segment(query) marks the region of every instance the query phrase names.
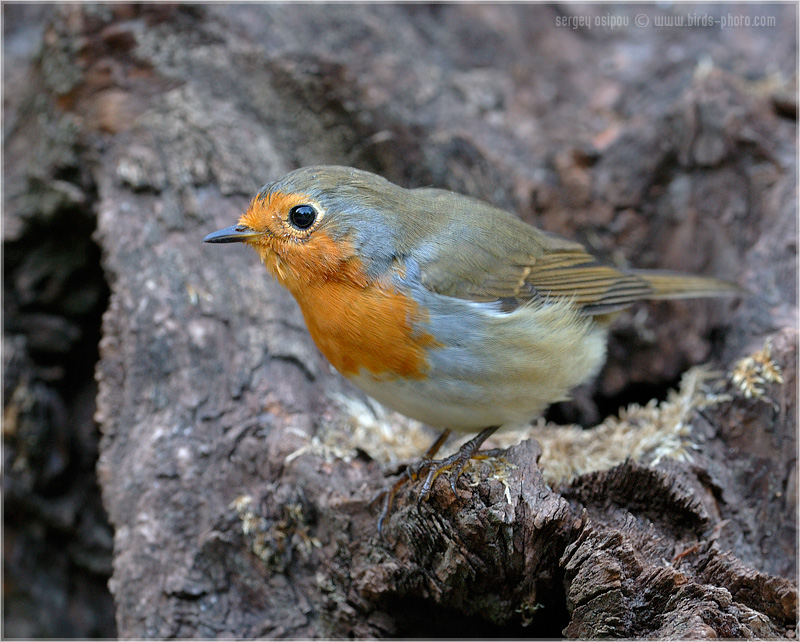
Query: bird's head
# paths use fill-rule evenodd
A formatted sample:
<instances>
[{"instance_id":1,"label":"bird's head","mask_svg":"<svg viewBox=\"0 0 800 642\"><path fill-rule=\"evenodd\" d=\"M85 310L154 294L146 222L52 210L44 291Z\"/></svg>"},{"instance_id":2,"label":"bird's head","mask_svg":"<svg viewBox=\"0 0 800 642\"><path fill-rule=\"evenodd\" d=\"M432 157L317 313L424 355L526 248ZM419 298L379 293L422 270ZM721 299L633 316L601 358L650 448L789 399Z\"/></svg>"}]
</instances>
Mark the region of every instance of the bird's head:
<instances>
[{"instance_id":1,"label":"bird's head","mask_svg":"<svg viewBox=\"0 0 800 642\"><path fill-rule=\"evenodd\" d=\"M257 193L237 224L209 234L203 241L211 243L243 242L255 249L271 273L292 292L311 283L343 277L351 280L368 279L384 272L396 254L393 229L397 226L387 218L387 212L396 212L404 190L376 175L351 168L332 166L319 166L299 169L264 187Z\"/></svg>"}]
</instances>

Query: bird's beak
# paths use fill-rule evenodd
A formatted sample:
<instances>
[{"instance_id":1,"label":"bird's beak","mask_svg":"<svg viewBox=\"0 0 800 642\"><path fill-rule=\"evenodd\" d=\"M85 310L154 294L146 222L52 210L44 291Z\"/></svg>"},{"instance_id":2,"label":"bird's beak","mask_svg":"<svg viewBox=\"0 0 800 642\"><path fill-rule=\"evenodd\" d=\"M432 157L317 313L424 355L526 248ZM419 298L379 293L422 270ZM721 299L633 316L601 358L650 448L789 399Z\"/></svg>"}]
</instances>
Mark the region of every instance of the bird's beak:
<instances>
[{"instance_id":1,"label":"bird's beak","mask_svg":"<svg viewBox=\"0 0 800 642\"><path fill-rule=\"evenodd\" d=\"M264 234L245 225L236 224L211 233L202 240L207 243L221 243L244 242L251 238Z\"/></svg>"}]
</instances>

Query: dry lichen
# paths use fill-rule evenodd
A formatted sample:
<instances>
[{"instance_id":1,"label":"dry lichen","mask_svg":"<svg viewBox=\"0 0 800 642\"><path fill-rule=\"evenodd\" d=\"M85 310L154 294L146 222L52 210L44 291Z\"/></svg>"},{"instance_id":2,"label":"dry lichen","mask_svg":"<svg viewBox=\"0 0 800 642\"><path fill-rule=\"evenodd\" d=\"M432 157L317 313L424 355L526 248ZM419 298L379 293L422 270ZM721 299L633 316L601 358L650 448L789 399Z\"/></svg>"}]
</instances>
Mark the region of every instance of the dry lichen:
<instances>
[{"instance_id":1,"label":"dry lichen","mask_svg":"<svg viewBox=\"0 0 800 642\"><path fill-rule=\"evenodd\" d=\"M691 462L691 432L690 417L694 411L729 399L726 395L714 393L707 383L716 375L700 366L689 370L683 375L678 391L670 391L667 399L660 403L653 400L644 406L634 404L620 410L619 417L609 417L597 426L587 430L577 426L556 426L540 421L524 433L524 438L536 438L542 449L539 466L546 481L551 484L568 481L583 474L610 469L629 459L655 467L663 458Z\"/></svg>"},{"instance_id":2,"label":"dry lichen","mask_svg":"<svg viewBox=\"0 0 800 642\"><path fill-rule=\"evenodd\" d=\"M609 469L629 459L654 466L664 459L691 460L690 418L693 411L729 399L726 395L714 392L707 382L716 375L701 367L695 367L684 373L678 391L671 391L664 402L659 403L654 400L643 406L635 404L620 410L619 417L610 417L594 428L549 424L540 419L536 424L520 430L508 430L494 435L487 443L487 447L507 448L518 443L523 439L534 438L540 443L542 450L539 466L547 482L551 484L567 481L582 474ZM392 412L373 402L337 397L336 401L342 410L341 417L322 427L309 443L287 457L287 462L304 453L311 453L329 460L336 458L350 461L360 449L374 459L389 465L395 465L404 460L416 460L425 452L437 434L419 423ZM462 440L452 439L440 452L444 455L453 452ZM767 352L759 364L770 363Z\"/></svg>"},{"instance_id":3,"label":"dry lichen","mask_svg":"<svg viewBox=\"0 0 800 642\"><path fill-rule=\"evenodd\" d=\"M757 351L750 355L739 360L735 365L729 376L733 384L747 399L765 399L765 384L772 383L782 384L784 382L780 368L771 360L771 341L767 339L762 350Z\"/></svg>"},{"instance_id":4,"label":"dry lichen","mask_svg":"<svg viewBox=\"0 0 800 642\"><path fill-rule=\"evenodd\" d=\"M333 399L341 410L333 420L322 424L314 437L304 446L287 456L286 463L305 453L310 453L329 461L339 459L350 462L360 450L367 453L371 458L388 466L396 466L400 461L416 459L427 450L435 438L436 433L419 422L392 411L369 399L351 398L336 394Z\"/></svg>"},{"instance_id":5,"label":"dry lichen","mask_svg":"<svg viewBox=\"0 0 800 642\"><path fill-rule=\"evenodd\" d=\"M464 476L467 477L469 486L474 487L478 485L484 479L491 479L499 481L503 486L505 499L508 504L512 503L508 478L509 473L518 467L514 464L506 461L500 456L490 456L483 459L473 459L468 462L469 465L465 468ZM483 465L479 467L475 466L479 463Z\"/></svg>"},{"instance_id":6,"label":"dry lichen","mask_svg":"<svg viewBox=\"0 0 800 642\"><path fill-rule=\"evenodd\" d=\"M313 549L321 545L317 539L309 535L309 527L306 523L301 504L285 504L281 506L283 515L278 520L271 520L256 513L252 507L252 496L242 495L232 502L231 507L235 509L242 524L242 533L250 544L251 550L271 568L277 572L284 572L297 553L304 560L309 559Z\"/></svg>"}]
</instances>

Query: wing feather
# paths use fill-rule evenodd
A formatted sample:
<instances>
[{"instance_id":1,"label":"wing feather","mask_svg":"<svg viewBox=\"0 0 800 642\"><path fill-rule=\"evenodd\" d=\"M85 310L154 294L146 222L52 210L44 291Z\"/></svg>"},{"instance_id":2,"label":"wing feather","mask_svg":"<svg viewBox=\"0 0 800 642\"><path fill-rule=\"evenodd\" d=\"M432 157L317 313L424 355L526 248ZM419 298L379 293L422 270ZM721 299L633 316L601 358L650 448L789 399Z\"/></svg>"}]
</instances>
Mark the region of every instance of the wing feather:
<instances>
[{"instance_id":1,"label":"wing feather","mask_svg":"<svg viewBox=\"0 0 800 642\"><path fill-rule=\"evenodd\" d=\"M446 195L437 190L417 190L430 199L431 208L453 224L435 229L436 233L419 240L415 255L424 258L420 263L421 280L426 289L449 296L476 301L498 301L506 311L532 301L559 298L570 300L584 315L601 315L621 310L639 300L651 298L673 298L681 296L716 296L741 292L738 286L714 278L664 273L657 274L644 271L626 271L601 263L579 243L536 229L503 211L466 197L454 201L452 194ZM456 202L473 213L471 226L459 224L459 208Z\"/></svg>"},{"instance_id":2,"label":"wing feather","mask_svg":"<svg viewBox=\"0 0 800 642\"><path fill-rule=\"evenodd\" d=\"M599 263L588 253L578 253L572 250L563 255L557 252L538 258L531 256L526 263L508 264L496 263L484 264L482 278L462 281L450 278L446 294L477 301L501 300L508 309L509 301L520 305L532 300L560 298L569 299L586 314L601 314L623 308L638 300L649 297L653 291L644 279L639 277ZM426 286L435 291L441 291L427 274Z\"/></svg>"}]
</instances>

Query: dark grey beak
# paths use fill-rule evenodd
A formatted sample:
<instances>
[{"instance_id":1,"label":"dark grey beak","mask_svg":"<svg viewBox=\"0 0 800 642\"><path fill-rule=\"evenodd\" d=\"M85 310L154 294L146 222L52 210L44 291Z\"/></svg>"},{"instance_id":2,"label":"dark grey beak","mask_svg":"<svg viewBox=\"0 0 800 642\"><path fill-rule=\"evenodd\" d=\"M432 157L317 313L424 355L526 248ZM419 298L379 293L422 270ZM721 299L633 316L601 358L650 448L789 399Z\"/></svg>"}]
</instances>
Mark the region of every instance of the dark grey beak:
<instances>
[{"instance_id":1,"label":"dark grey beak","mask_svg":"<svg viewBox=\"0 0 800 642\"><path fill-rule=\"evenodd\" d=\"M243 242L250 238L261 235L262 234L244 225L236 224L211 233L202 240L207 243L222 243Z\"/></svg>"}]
</instances>

